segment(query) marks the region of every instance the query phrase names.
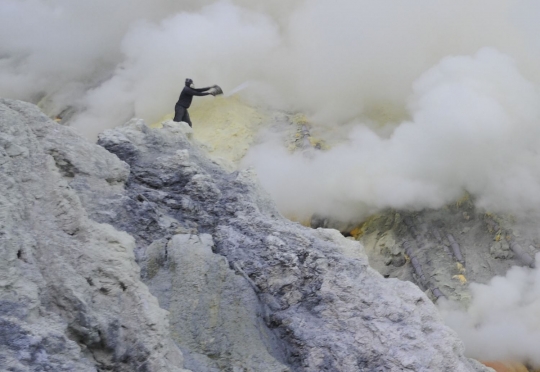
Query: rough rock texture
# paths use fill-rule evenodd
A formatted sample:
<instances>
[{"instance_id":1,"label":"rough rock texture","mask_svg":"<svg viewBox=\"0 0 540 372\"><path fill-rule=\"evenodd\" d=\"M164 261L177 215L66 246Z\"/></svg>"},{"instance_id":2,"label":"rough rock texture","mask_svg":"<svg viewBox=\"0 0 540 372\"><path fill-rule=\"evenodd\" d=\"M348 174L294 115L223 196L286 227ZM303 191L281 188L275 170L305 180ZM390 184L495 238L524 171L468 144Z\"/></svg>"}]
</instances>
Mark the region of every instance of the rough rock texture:
<instances>
[{"instance_id":1,"label":"rough rock texture","mask_svg":"<svg viewBox=\"0 0 540 372\"><path fill-rule=\"evenodd\" d=\"M467 305L470 299L469 282L486 283L496 275L504 275L511 266L534 266L534 256L540 249L540 237L533 221L495 215L476 209L472 200L467 198L458 203L436 210L426 210L414 213L401 211L389 211L373 217L362 226L358 239L365 247L371 265L385 276L415 282L434 299L443 296ZM421 269L420 275L415 265Z\"/></svg>"},{"instance_id":2,"label":"rough rock texture","mask_svg":"<svg viewBox=\"0 0 540 372\"><path fill-rule=\"evenodd\" d=\"M16 101L0 100L0 366L2 371L182 371L182 354L170 339L167 315L139 278L139 268L135 262L133 252L136 243L128 234L89 219L78 196L68 184L81 176L94 186L119 191L129 174L129 167L100 147L86 142L68 129L51 121L32 105Z\"/></svg>"},{"instance_id":3,"label":"rough rock texture","mask_svg":"<svg viewBox=\"0 0 540 372\"><path fill-rule=\"evenodd\" d=\"M335 230L305 228L282 218L268 198L258 188L251 172L226 173L192 145L182 124L166 123L163 130L150 130L140 119L101 135L99 143L118 157L88 142L42 115L36 107L16 101L0 100L0 362L3 369L13 371L182 371L184 367L196 371L488 371L484 367L463 357L463 347L452 331L443 325L432 303L414 284L393 279L387 280L369 267L361 244L343 237ZM139 280L139 273L163 307ZM133 250L142 269L135 263Z\"/></svg>"},{"instance_id":4,"label":"rough rock texture","mask_svg":"<svg viewBox=\"0 0 540 372\"><path fill-rule=\"evenodd\" d=\"M279 355L275 338L260 319L261 307L254 292L247 281L230 269L226 259L211 252L214 245L211 235L176 234L167 243L167 239L158 240L148 248L145 262L148 275L147 282L162 306L171 312L171 328L173 338L182 348L186 357L186 363L195 371L289 371L287 367L278 361L270 354Z\"/></svg>"},{"instance_id":5,"label":"rough rock texture","mask_svg":"<svg viewBox=\"0 0 540 372\"><path fill-rule=\"evenodd\" d=\"M268 358L276 358L269 372L282 361L295 371L458 371L487 370L463 356L463 347L452 331L443 325L431 301L414 284L393 279L387 280L369 267L361 245L343 237L335 230L309 229L283 219L268 199L259 191L250 171L228 174L205 157L182 133L181 124L167 123L162 130L150 130L141 120L133 120L124 127L104 132L99 139L100 144L130 165L131 171L124 196L101 191L99 197L108 199L108 208L101 209L91 198L98 198L98 193L83 189L92 217L135 235L139 261L143 268L143 277L160 299L162 306L169 308L175 329L182 335L177 340L196 353L204 354L214 350L211 367L229 370L259 370L252 360L239 360L234 346L218 340L213 344L211 323L232 318L218 305L213 313L211 295L226 292L216 287L208 299L204 294L189 294L192 305L179 303L179 296L174 293L175 274L170 269L198 252L192 245L197 244L208 258L195 266L209 281L190 277L193 287L216 286L220 270L226 282L236 280L245 295L239 300L250 305L256 293L260 306L248 305L261 309L257 319L244 330L251 338L256 330L263 334ZM227 258L228 266L238 274L235 280L224 267L219 267L220 258L209 258L210 235L214 240L213 251ZM193 320L195 313L203 327L190 325L180 319ZM200 327L202 337L198 338L199 331L186 334L190 327ZM246 318L239 314L237 319L253 319L253 310ZM202 301L203 312L196 310ZM270 331L280 342L268 335ZM114 214L106 213L113 207ZM205 265L217 267L209 270Z\"/></svg>"}]
</instances>

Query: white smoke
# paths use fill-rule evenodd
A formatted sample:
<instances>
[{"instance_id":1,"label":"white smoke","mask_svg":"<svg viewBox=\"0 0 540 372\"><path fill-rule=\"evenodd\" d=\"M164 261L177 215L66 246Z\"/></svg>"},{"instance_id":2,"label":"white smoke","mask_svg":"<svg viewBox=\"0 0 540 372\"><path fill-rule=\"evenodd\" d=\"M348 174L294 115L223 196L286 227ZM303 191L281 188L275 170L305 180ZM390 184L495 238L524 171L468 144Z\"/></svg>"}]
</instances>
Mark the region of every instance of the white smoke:
<instances>
[{"instance_id":1,"label":"white smoke","mask_svg":"<svg viewBox=\"0 0 540 372\"><path fill-rule=\"evenodd\" d=\"M495 277L487 285L471 284L473 299L471 304L467 310L456 309L452 303L445 303L440 306L446 323L454 329L464 341L468 354L482 360L502 360L526 362L540 367L540 354L537 349L540 342L540 269L533 269L518 267L512 267L505 277ZM540 255L537 255L537 264L540 263Z\"/></svg>"},{"instance_id":2,"label":"white smoke","mask_svg":"<svg viewBox=\"0 0 540 372\"><path fill-rule=\"evenodd\" d=\"M90 2L55 0L40 1L36 0L3 0L0 6L0 95L23 99L33 98L41 94L61 91L66 92L74 89L78 91L87 89L101 80L108 78L115 67L123 59L119 46L127 31L134 20L142 17L158 20L168 13L167 1L162 0L157 2L122 0L116 1L98 0ZM66 103L73 103L66 99Z\"/></svg>"},{"instance_id":3,"label":"white smoke","mask_svg":"<svg viewBox=\"0 0 540 372\"><path fill-rule=\"evenodd\" d=\"M386 207L417 209L445 205L469 191L480 206L492 210L526 212L540 203L540 98L538 85L540 81L540 4L535 0L322 0L240 0L232 1L198 0L102 0L86 1L60 0L3 0L0 4L0 96L37 102L46 95L56 113L69 106L78 110L71 124L92 139L102 129L121 124L134 115L152 122L172 110L186 76L194 79L197 87L217 83L227 92L249 80L249 86L240 92L252 101L309 115L313 133L324 133L335 145L329 151L312 153L310 157L288 152L279 136L266 135L250 153L245 162L256 167L262 182L285 213L298 216L319 213L345 219L362 217ZM499 278L489 287L476 287L472 310L486 319L484 330L459 328L472 356L485 356L481 343L503 355L533 359L536 351L525 346L539 335L532 310L540 296L535 288L527 298L521 288L538 280L516 268L504 282ZM503 310L515 313L512 330L535 329L529 332L503 332L508 342L490 334L490 319L506 319ZM499 299L510 286L522 301L497 312L489 313L489 299ZM381 107L402 115L382 129L373 123L373 113ZM509 344L520 345L524 353L504 354L502 349L513 350ZM472 325L468 316L454 314L455 318Z\"/></svg>"},{"instance_id":4,"label":"white smoke","mask_svg":"<svg viewBox=\"0 0 540 372\"><path fill-rule=\"evenodd\" d=\"M277 27L268 16L250 11L230 4L221 2L204 8L198 13L182 12L167 18L158 24L147 22L140 22L133 26L124 38L121 47L125 57L123 63L116 70L114 76L86 95L85 99L88 109L79 116L74 124L78 129L93 128L101 122L101 130L113 124L124 122L134 115L145 118L151 123L172 110L186 77L191 77L198 86L207 85L218 82L224 86L232 86L239 81L245 81L247 77L259 78L262 72L261 67L268 52L278 45L279 39Z\"/></svg>"},{"instance_id":5,"label":"white smoke","mask_svg":"<svg viewBox=\"0 0 540 372\"><path fill-rule=\"evenodd\" d=\"M494 211L523 211L540 204L540 96L538 88L522 76L511 59L492 49L482 49L473 56L448 57L422 75L413 85L413 93L408 106L412 120L402 122L388 139L382 138L360 123L352 128L348 140L326 152L315 152L308 159L301 153L292 154L273 142L266 142L253 148L246 161L256 167L263 184L275 197L281 209L287 214L294 214L304 210L308 215L315 212L340 218L358 217L362 212L368 214L386 207L403 208L437 208L459 198L465 190L475 196L479 206Z\"/></svg>"},{"instance_id":6,"label":"white smoke","mask_svg":"<svg viewBox=\"0 0 540 372\"><path fill-rule=\"evenodd\" d=\"M539 80L537 35L540 28L534 16L540 9L534 1L512 0L443 0L434 4L426 0L384 0L375 2L368 0L349 0L207 1L132 0L80 2L65 0L4 0L0 7L0 95L34 101L47 94L59 110L71 104L80 111L75 124L82 131L92 136L105 127L118 125L134 114L151 122L171 111L185 77L192 77L198 86L217 83L229 90L248 80L261 82L267 89L252 89L246 92L251 97L289 110L307 112L316 125L339 126L351 121L380 104L404 107L411 92L412 81L447 55L471 54L486 46L494 47L516 59L520 69L528 78Z\"/></svg>"}]
</instances>

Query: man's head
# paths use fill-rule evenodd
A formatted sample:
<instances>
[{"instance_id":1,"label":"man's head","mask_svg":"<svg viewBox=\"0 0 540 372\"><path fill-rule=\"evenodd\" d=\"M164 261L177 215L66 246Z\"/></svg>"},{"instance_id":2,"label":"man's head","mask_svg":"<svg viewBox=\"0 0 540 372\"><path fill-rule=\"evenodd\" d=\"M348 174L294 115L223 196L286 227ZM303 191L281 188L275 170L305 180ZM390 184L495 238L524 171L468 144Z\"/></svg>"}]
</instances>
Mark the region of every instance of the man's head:
<instances>
[{"instance_id":1,"label":"man's head","mask_svg":"<svg viewBox=\"0 0 540 372\"><path fill-rule=\"evenodd\" d=\"M193 85L193 80L189 78L188 77L185 81L185 85L189 87Z\"/></svg>"}]
</instances>

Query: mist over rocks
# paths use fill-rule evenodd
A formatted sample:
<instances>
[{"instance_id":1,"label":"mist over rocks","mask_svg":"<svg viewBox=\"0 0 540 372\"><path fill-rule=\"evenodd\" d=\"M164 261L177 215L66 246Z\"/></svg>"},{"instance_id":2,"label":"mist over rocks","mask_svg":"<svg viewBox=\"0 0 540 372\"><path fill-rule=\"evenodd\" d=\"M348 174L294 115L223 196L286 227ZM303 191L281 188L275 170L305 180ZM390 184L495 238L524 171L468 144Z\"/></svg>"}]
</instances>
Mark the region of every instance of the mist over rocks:
<instances>
[{"instance_id":1,"label":"mist over rocks","mask_svg":"<svg viewBox=\"0 0 540 372\"><path fill-rule=\"evenodd\" d=\"M50 116L63 116L64 109L75 108L75 114L68 118L81 132L94 137L103 129L120 125L135 115L151 123L171 111L185 78L190 77L201 86L218 83L228 92L248 81L255 82L244 92L257 101L287 110L307 113L312 121L322 127L345 127L359 120L365 125L370 111L378 107L397 107L399 112L406 108L415 79L447 56L474 55L480 48L491 47L516 60L527 79L537 84L540 80L540 52L538 16L540 8L535 0L478 0L473 3L466 0L441 0L435 4L425 0L388 0L375 2L367 0L276 0L271 2L259 0L120 0L113 2L102 0L84 3L67 0L4 0L0 21L0 95L43 104Z\"/></svg>"},{"instance_id":2,"label":"mist over rocks","mask_svg":"<svg viewBox=\"0 0 540 372\"><path fill-rule=\"evenodd\" d=\"M517 62L493 48L483 48L472 55L448 56L421 75L412 85L413 94L408 99L407 111L411 118L402 121L386 136L360 120L351 126L346 138L325 151L314 152L308 159L300 152L292 153L282 145L283 139L267 136L250 149L243 161L247 165L255 167L264 187L276 202L280 211L286 215L298 216L302 221L314 214L345 221L359 221L388 208L403 210L439 209L458 200L466 191L474 197L476 206L491 212L512 213L518 215L536 213L540 198L540 159L536 150L540 145L540 85L533 83L519 70ZM322 138L332 138L339 130L333 129Z\"/></svg>"},{"instance_id":3,"label":"mist over rocks","mask_svg":"<svg viewBox=\"0 0 540 372\"><path fill-rule=\"evenodd\" d=\"M397 280L385 280L369 267L361 246L332 230L308 229L281 217L268 197L260 191L250 171L227 173L205 157L172 122L161 130L150 130L140 119L101 134L99 143L113 154L76 136L72 131L46 118L35 106L16 101L2 100L0 104L2 141L0 163L2 189L1 240L2 268L0 361L16 370L93 371L107 370L182 371L184 367L193 371L305 371L400 370L431 371L488 371L463 355L463 345L443 323L432 303L415 285Z\"/></svg>"}]
</instances>

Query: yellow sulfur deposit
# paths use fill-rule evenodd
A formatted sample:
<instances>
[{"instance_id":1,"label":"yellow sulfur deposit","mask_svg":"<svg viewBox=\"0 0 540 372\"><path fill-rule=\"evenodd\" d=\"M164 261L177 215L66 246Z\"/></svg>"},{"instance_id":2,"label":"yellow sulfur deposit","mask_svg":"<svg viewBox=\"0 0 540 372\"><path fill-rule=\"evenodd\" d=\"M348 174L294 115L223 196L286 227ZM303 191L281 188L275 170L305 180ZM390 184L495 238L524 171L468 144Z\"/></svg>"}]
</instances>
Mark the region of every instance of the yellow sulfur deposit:
<instances>
[{"instance_id":1,"label":"yellow sulfur deposit","mask_svg":"<svg viewBox=\"0 0 540 372\"><path fill-rule=\"evenodd\" d=\"M286 218L290 220L301 224L302 226L307 227L311 227L311 217L301 217L293 215L287 215Z\"/></svg>"},{"instance_id":2,"label":"yellow sulfur deposit","mask_svg":"<svg viewBox=\"0 0 540 372\"><path fill-rule=\"evenodd\" d=\"M399 123L409 119L409 114L403 105L398 104L388 101L377 101L373 102L366 102L366 106L364 112L365 117L370 120L376 123L377 127L382 128L386 126L392 125L392 123Z\"/></svg>"},{"instance_id":3,"label":"yellow sulfur deposit","mask_svg":"<svg viewBox=\"0 0 540 372\"><path fill-rule=\"evenodd\" d=\"M291 118L290 118L293 123L293 124L300 125L309 125L309 121L306 115L301 113L299 113L292 115Z\"/></svg>"},{"instance_id":4,"label":"yellow sulfur deposit","mask_svg":"<svg viewBox=\"0 0 540 372\"><path fill-rule=\"evenodd\" d=\"M247 104L236 96L228 97L218 96L213 99L205 100L194 105L189 111L193 126L194 138L200 142L214 160L224 159L229 162L235 164L241 160L248 150L253 141L255 136L267 118L263 112ZM162 121L173 119L172 113L165 116L158 122L150 126L159 129Z\"/></svg>"},{"instance_id":5,"label":"yellow sulfur deposit","mask_svg":"<svg viewBox=\"0 0 540 372\"><path fill-rule=\"evenodd\" d=\"M218 96L213 99L201 100L195 103L189 110L190 116L193 123L193 136L208 153L210 157L230 170L234 169L238 163L246 154L260 129L271 121L271 116L265 111L249 105L237 96ZM291 115L285 115L296 130L291 135L291 141L288 147L291 152L303 147L305 139L312 148L326 150L330 148L323 140L313 137L310 132L311 126L307 117L303 114L299 113ZM169 113L156 122L149 126L153 128L161 128L164 121L172 120L174 113Z\"/></svg>"},{"instance_id":6,"label":"yellow sulfur deposit","mask_svg":"<svg viewBox=\"0 0 540 372\"><path fill-rule=\"evenodd\" d=\"M245 155L254 139L254 137L265 121L266 117L263 113L245 103L237 97L217 97L213 100L204 103L195 107L190 114L194 123L194 134L195 138L210 147L208 150L213 156L221 157L236 163Z\"/></svg>"},{"instance_id":7,"label":"yellow sulfur deposit","mask_svg":"<svg viewBox=\"0 0 540 372\"><path fill-rule=\"evenodd\" d=\"M467 280L465 276L463 275L456 275L451 278L456 279L458 279L462 285L466 284L467 282Z\"/></svg>"},{"instance_id":8,"label":"yellow sulfur deposit","mask_svg":"<svg viewBox=\"0 0 540 372\"><path fill-rule=\"evenodd\" d=\"M465 192L465 193L455 204L456 207L459 208L460 208L467 203L471 202L471 198L469 193Z\"/></svg>"},{"instance_id":9,"label":"yellow sulfur deposit","mask_svg":"<svg viewBox=\"0 0 540 372\"><path fill-rule=\"evenodd\" d=\"M164 115L162 118L155 122L149 125L152 128L161 128L163 127L162 123L165 121L172 120L174 117L174 113L171 113Z\"/></svg>"},{"instance_id":10,"label":"yellow sulfur deposit","mask_svg":"<svg viewBox=\"0 0 540 372\"><path fill-rule=\"evenodd\" d=\"M356 239L360 238L363 234L363 230L361 226L358 226L350 232L351 236L352 236Z\"/></svg>"},{"instance_id":11,"label":"yellow sulfur deposit","mask_svg":"<svg viewBox=\"0 0 540 372\"><path fill-rule=\"evenodd\" d=\"M312 137L309 137L309 140L312 146L312 147L323 150L328 150L331 148L321 139L316 138Z\"/></svg>"},{"instance_id":12,"label":"yellow sulfur deposit","mask_svg":"<svg viewBox=\"0 0 540 372\"><path fill-rule=\"evenodd\" d=\"M365 233L369 226L377 220L380 216L381 215L373 215L356 227L350 231L350 235L354 237L358 241Z\"/></svg>"}]
</instances>

